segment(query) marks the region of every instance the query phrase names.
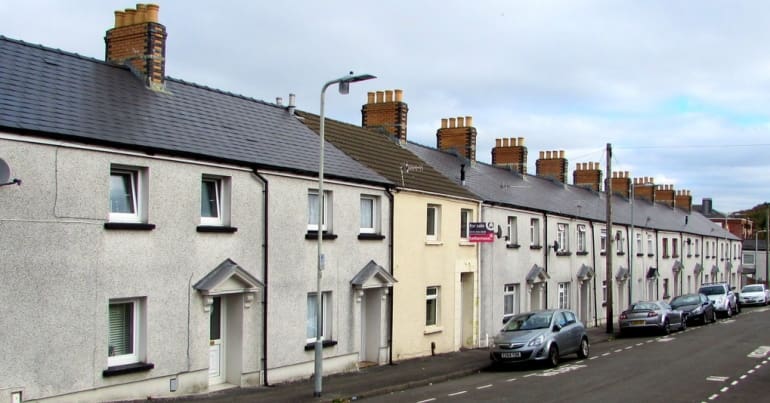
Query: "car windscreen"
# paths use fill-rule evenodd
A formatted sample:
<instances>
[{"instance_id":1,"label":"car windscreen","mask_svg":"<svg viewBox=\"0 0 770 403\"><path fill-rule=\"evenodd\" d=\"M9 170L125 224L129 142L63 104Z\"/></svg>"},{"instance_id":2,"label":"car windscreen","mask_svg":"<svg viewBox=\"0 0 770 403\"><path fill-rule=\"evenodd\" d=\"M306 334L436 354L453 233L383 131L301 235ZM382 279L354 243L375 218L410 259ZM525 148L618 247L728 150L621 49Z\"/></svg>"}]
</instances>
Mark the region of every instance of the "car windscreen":
<instances>
[{"instance_id":1,"label":"car windscreen","mask_svg":"<svg viewBox=\"0 0 770 403\"><path fill-rule=\"evenodd\" d=\"M707 295L715 295L724 294L725 292L724 287L720 286L711 286L707 287L700 288L700 292Z\"/></svg>"},{"instance_id":2,"label":"car windscreen","mask_svg":"<svg viewBox=\"0 0 770 403\"><path fill-rule=\"evenodd\" d=\"M741 292L762 292L763 290L762 286L754 285L750 285L742 288Z\"/></svg>"},{"instance_id":3,"label":"car windscreen","mask_svg":"<svg viewBox=\"0 0 770 403\"><path fill-rule=\"evenodd\" d=\"M696 295L683 295L685 296L680 296L673 299L670 304L674 308L682 306L699 304L700 298Z\"/></svg>"},{"instance_id":4,"label":"car windscreen","mask_svg":"<svg viewBox=\"0 0 770 403\"><path fill-rule=\"evenodd\" d=\"M515 331L548 328L550 325L553 312L538 312L534 313L528 313L515 316L508 320L502 330L505 331Z\"/></svg>"},{"instance_id":5,"label":"car windscreen","mask_svg":"<svg viewBox=\"0 0 770 403\"><path fill-rule=\"evenodd\" d=\"M637 303L633 305L632 305L630 309L632 311L643 311L656 310L660 308L656 305L658 304L650 303Z\"/></svg>"}]
</instances>

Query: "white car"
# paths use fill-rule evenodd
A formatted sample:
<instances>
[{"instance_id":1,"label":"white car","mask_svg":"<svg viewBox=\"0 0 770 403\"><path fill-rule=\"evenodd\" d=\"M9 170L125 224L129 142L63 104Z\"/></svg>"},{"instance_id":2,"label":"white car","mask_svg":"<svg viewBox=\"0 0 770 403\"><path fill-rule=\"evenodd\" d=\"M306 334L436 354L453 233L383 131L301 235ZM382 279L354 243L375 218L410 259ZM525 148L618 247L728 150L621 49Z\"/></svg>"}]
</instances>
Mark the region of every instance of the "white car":
<instances>
[{"instance_id":1,"label":"white car","mask_svg":"<svg viewBox=\"0 0 770 403\"><path fill-rule=\"evenodd\" d=\"M766 305L770 302L770 290L763 284L750 284L752 285L747 285L742 288L739 297L740 304L743 305L757 304Z\"/></svg>"}]
</instances>

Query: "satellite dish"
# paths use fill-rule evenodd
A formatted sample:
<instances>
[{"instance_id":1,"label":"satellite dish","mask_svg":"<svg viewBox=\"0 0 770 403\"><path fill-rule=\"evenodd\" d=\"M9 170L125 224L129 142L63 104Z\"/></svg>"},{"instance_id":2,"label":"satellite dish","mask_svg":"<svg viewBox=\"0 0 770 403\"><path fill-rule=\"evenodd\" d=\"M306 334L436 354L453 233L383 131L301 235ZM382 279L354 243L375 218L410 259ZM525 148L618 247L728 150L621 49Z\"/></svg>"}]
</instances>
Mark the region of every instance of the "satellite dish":
<instances>
[{"instance_id":1,"label":"satellite dish","mask_svg":"<svg viewBox=\"0 0 770 403\"><path fill-rule=\"evenodd\" d=\"M2 159L0 157L0 183L6 183L9 181L11 173L10 168L6 162Z\"/></svg>"}]
</instances>

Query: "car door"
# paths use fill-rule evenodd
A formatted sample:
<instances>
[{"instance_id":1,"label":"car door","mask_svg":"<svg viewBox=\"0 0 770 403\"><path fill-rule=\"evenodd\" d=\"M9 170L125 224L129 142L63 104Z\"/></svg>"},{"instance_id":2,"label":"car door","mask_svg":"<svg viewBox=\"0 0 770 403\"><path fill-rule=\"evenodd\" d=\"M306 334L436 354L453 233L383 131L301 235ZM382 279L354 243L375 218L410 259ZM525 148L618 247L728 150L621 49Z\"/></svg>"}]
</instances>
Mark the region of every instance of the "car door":
<instances>
[{"instance_id":1,"label":"car door","mask_svg":"<svg viewBox=\"0 0 770 403\"><path fill-rule=\"evenodd\" d=\"M576 340L576 321L574 315L571 321L567 311L558 311L555 315L555 323L559 325L560 329L556 335L556 340L562 354L569 354L575 352L577 349L579 344L579 340Z\"/></svg>"}]
</instances>

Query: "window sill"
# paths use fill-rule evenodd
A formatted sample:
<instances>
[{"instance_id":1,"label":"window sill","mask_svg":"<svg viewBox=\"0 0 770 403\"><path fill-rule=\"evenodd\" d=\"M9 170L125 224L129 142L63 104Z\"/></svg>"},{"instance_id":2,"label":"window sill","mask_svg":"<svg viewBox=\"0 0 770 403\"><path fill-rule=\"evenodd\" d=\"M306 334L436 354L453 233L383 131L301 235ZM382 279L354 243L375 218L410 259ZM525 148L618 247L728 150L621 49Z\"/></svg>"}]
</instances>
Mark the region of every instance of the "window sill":
<instances>
[{"instance_id":1,"label":"window sill","mask_svg":"<svg viewBox=\"0 0 770 403\"><path fill-rule=\"evenodd\" d=\"M111 230L134 230L147 231L155 229L155 224L141 223L135 223L113 222L104 222L104 229Z\"/></svg>"},{"instance_id":2,"label":"window sill","mask_svg":"<svg viewBox=\"0 0 770 403\"><path fill-rule=\"evenodd\" d=\"M586 256L590 253L586 251L579 251L575 253L577 254L575 255L580 256Z\"/></svg>"},{"instance_id":3,"label":"window sill","mask_svg":"<svg viewBox=\"0 0 770 403\"><path fill-rule=\"evenodd\" d=\"M534 250L538 250L542 249L542 245L530 245L530 249Z\"/></svg>"},{"instance_id":4,"label":"window sill","mask_svg":"<svg viewBox=\"0 0 770 403\"><path fill-rule=\"evenodd\" d=\"M334 346L338 344L339 343L335 340L322 340L322 348L325 348ZM315 349L315 342L310 342L305 345L304 348L305 351L314 351Z\"/></svg>"},{"instance_id":5,"label":"window sill","mask_svg":"<svg viewBox=\"0 0 770 403\"><path fill-rule=\"evenodd\" d=\"M506 244L506 248L511 249L516 249L520 248L520 245L518 244Z\"/></svg>"},{"instance_id":6,"label":"window sill","mask_svg":"<svg viewBox=\"0 0 770 403\"><path fill-rule=\"evenodd\" d=\"M699 254L695 254L695 255L693 256L697 258L701 256Z\"/></svg>"},{"instance_id":7,"label":"window sill","mask_svg":"<svg viewBox=\"0 0 770 403\"><path fill-rule=\"evenodd\" d=\"M637 253L636 256L638 257L642 257L645 255L642 253Z\"/></svg>"},{"instance_id":8,"label":"window sill","mask_svg":"<svg viewBox=\"0 0 770 403\"><path fill-rule=\"evenodd\" d=\"M466 241L460 241L459 244L459 246L464 247L471 247L476 245L477 244L472 242Z\"/></svg>"},{"instance_id":9,"label":"window sill","mask_svg":"<svg viewBox=\"0 0 770 403\"><path fill-rule=\"evenodd\" d=\"M381 240L385 239L385 236L381 234L369 233L361 233L357 236L359 240Z\"/></svg>"},{"instance_id":10,"label":"window sill","mask_svg":"<svg viewBox=\"0 0 770 403\"><path fill-rule=\"evenodd\" d=\"M692 258L692 256L693 255L689 254L685 256L688 258Z\"/></svg>"},{"instance_id":11,"label":"window sill","mask_svg":"<svg viewBox=\"0 0 770 403\"><path fill-rule=\"evenodd\" d=\"M233 233L237 231L237 227L223 226L198 225L196 229L197 232L208 233Z\"/></svg>"},{"instance_id":12,"label":"window sill","mask_svg":"<svg viewBox=\"0 0 770 403\"><path fill-rule=\"evenodd\" d=\"M663 259L667 259L671 257L668 255L663 255L662 257Z\"/></svg>"},{"instance_id":13,"label":"window sill","mask_svg":"<svg viewBox=\"0 0 770 403\"><path fill-rule=\"evenodd\" d=\"M625 252L617 252L616 255L619 256L624 256L625 254Z\"/></svg>"},{"instance_id":14,"label":"window sill","mask_svg":"<svg viewBox=\"0 0 770 403\"><path fill-rule=\"evenodd\" d=\"M650 253L649 254L648 252L647 257L654 257L654 254Z\"/></svg>"},{"instance_id":15,"label":"window sill","mask_svg":"<svg viewBox=\"0 0 770 403\"><path fill-rule=\"evenodd\" d=\"M318 231L308 231L305 236L306 241L307 240L317 240L318 238ZM338 235L324 231L323 233L322 231L322 239L325 240L332 240L337 239Z\"/></svg>"},{"instance_id":16,"label":"window sill","mask_svg":"<svg viewBox=\"0 0 770 403\"><path fill-rule=\"evenodd\" d=\"M556 252L556 256L571 256L572 254L571 252L567 251L558 251L560 252Z\"/></svg>"},{"instance_id":17,"label":"window sill","mask_svg":"<svg viewBox=\"0 0 770 403\"><path fill-rule=\"evenodd\" d=\"M424 330L424 335L427 335L439 333L443 332L443 327L437 326L427 326Z\"/></svg>"},{"instance_id":18,"label":"window sill","mask_svg":"<svg viewBox=\"0 0 770 403\"><path fill-rule=\"evenodd\" d=\"M677 254L675 254L671 256L673 257L671 258L677 258L681 257Z\"/></svg>"},{"instance_id":19,"label":"window sill","mask_svg":"<svg viewBox=\"0 0 770 403\"><path fill-rule=\"evenodd\" d=\"M600 256L606 256L606 251L602 251L601 253L600 251Z\"/></svg>"},{"instance_id":20,"label":"window sill","mask_svg":"<svg viewBox=\"0 0 770 403\"><path fill-rule=\"evenodd\" d=\"M103 377L108 377L121 375L139 372L148 371L154 368L154 364L150 363L139 362L135 363L117 366L109 367L102 372Z\"/></svg>"},{"instance_id":21,"label":"window sill","mask_svg":"<svg viewBox=\"0 0 770 403\"><path fill-rule=\"evenodd\" d=\"M426 240L425 243L425 245L432 246L439 246L443 245L443 243L442 241L434 240Z\"/></svg>"}]
</instances>

